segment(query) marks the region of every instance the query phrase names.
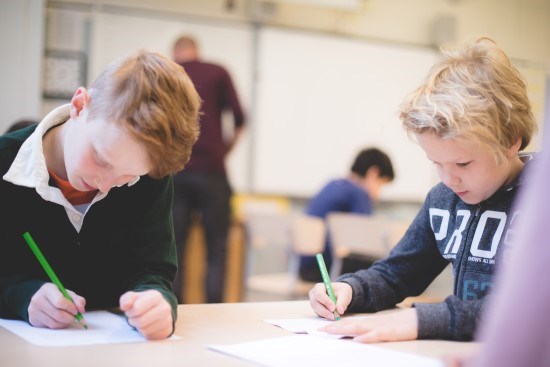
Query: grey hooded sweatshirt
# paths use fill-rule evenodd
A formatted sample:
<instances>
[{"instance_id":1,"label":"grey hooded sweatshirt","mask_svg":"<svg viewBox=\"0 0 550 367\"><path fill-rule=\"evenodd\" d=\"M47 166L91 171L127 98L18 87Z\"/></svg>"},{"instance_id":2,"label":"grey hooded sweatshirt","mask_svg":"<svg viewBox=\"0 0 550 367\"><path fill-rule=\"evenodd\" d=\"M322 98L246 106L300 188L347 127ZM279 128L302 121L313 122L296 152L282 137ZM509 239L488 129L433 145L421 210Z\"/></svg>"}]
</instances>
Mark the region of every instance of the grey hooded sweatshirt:
<instances>
[{"instance_id":1,"label":"grey hooded sweatshirt","mask_svg":"<svg viewBox=\"0 0 550 367\"><path fill-rule=\"evenodd\" d=\"M521 174L509 185L503 186L488 199L476 205L465 204L452 190L441 183L432 188L419 212L403 237L391 252L388 258L376 262L368 269L342 275L336 280L349 284L353 290L353 297L347 312L375 312L393 307L407 297L421 294L434 279L450 262L453 266L454 284L453 294L440 303L415 303L418 319L418 339L472 340L485 302L485 297L491 288L496 266L505 259L506 246L514 232L515 224L519 211L512 205L527 170L528 162L524 167Z\"/></svg>"}]
</instances>

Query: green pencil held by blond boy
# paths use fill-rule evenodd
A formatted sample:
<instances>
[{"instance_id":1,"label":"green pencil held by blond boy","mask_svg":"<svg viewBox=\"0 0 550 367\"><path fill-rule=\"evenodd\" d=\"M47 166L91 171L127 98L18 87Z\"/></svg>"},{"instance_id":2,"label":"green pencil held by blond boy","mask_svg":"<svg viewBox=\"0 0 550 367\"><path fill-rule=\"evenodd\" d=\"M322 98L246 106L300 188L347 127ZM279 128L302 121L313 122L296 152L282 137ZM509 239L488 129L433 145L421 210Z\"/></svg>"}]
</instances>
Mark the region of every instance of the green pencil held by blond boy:
<instances>
[{"instance_id":1,"label":"green pencil held by blond boy","mask_svg":"<svg viewBox=\"0 0 550 367\"><path fill-rule=\"evenodd\" d=\"M325 287L327 291L327 293L329 297L333 302L336 306L336 298L334 294L334 292L331 285L331 281L325 264L323 256L320 253L316 255L316 259L319 266ZM340 314L335 310L334 312L335 320L340 320Z\"/></svg>"},{"instance_id":2,"label":"green pencil held by blond boy","mask_svg":"<svg viewBox=\"0 0 550 367\"><path fill-rule=\"evenodd\" d=\"M56 275L44 256L31 236L29 232L24 232L23 236L29 246L51 280L58 288L61 292L65 298L74 303L74 301L64 287L59 279ZM75 316L76 322L82 325L85 329L89 329L82 314L79 311Z\"/></svg>"}]
</instances>

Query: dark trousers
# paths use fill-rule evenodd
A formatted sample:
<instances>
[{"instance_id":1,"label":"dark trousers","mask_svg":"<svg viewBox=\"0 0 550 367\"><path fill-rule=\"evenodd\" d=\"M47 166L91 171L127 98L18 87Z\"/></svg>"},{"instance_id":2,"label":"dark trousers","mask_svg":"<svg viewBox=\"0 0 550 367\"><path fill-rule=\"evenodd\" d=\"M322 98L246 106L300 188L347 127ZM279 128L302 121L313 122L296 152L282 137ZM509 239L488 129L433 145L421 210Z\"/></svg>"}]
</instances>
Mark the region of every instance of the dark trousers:
<instances>
[{"instance_id":1,"label":"dark trousers","mask_svg":"<svg viewBox=\"0 0 550 367\"><path fill-rule=\"evenodd\" d=\"M179 302L182 303L182 294L184 282L182 267L184 263L185 247L193 217L197 212L200 216L205 235L207 262L205 283L206 297L206 302L211 303L223 302L226 268L227 246L231 212L230 207L230 200L232 192L226 176L221 174L207 174L191 172L181 172L174 178L174 196L173 211L174 229L177 247L178 261L178 271L173 286Z\"/></svg>"}]
</instances>

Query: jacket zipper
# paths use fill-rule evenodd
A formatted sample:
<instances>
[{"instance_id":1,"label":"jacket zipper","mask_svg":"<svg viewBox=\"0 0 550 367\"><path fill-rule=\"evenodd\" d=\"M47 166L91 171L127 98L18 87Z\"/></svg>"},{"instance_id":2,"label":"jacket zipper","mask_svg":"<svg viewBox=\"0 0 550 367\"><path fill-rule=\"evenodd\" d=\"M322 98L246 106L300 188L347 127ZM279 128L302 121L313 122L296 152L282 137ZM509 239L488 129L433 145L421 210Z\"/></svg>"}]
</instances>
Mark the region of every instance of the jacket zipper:
<instances>
[{"instance_id":1,"label":"jacket zipper","mask_svg":"<svg viewBox=\"0 0 550 367\"><path fill-rule=\"evenodd\" d=\"M477 223L477 218L481 210L481 203L479 203L475 209L474 216L471 221L469 225L467 230L465 239L460 256L457 263L455 271L456 273L454 281L454 293L458 298L459 294L458 285L460 284L459 277L461 277L461 269L462 269L465 256L465 253L471 249L467 244L470 237L471 230L474 223Z\"/></svg>"}]
</instances>

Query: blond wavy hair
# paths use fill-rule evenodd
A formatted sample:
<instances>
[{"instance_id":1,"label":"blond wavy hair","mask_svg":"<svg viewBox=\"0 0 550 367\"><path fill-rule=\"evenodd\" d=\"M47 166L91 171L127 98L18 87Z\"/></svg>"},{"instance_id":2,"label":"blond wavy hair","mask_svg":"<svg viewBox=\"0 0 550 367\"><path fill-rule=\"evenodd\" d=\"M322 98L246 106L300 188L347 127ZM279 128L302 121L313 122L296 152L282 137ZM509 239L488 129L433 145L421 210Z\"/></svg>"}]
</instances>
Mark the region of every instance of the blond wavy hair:
<instances>
[{"instance_id":1,"label":"blond wavy hair","mask_svg":"<svg viewBox=\"0 0 550 367\"><path fill-rule=\"evenodd\" d=\"M92 84L89 89L90 97L90 116L100 116L106 120L121 124L135 138L146 147L152 167L149 176L159 178L181 171L190 158L192 148L199 135L199 118L200 98L191 81L182 67L158 53L140 51L135 54L111 63Z\"/></svg>"},{"instance_id":2,"label":"blond wavy hair","mask_svg":"<svg viewBox=\"0 0 550 367\"><path fill-rule=\"evenodd\" d=\"M479 37L468 41L455 50L442 50L444 58L434 66L423 84L416 90L407 96L400 107L399 114L403 126L409 135L421 134L425 132L432 132L442 139L456 139L481 144L494 152L497 161L503 158L503 153L521 138L521 151L527 146L538 127L532 112L526 89L526 85L519 72L511 63L508 57L493 40L487 37Z\"/></svg>"}]
</instances>

